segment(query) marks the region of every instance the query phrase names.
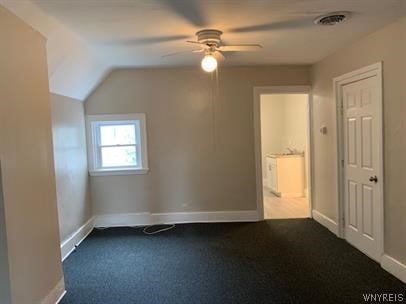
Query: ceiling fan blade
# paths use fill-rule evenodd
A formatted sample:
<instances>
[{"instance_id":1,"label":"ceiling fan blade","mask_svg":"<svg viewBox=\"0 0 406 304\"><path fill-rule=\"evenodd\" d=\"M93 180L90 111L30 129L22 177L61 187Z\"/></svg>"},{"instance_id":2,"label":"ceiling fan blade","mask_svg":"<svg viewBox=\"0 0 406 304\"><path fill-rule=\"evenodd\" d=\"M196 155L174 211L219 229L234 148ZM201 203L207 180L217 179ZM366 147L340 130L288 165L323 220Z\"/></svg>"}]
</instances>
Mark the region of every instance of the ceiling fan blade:
<instances>
[{"instance_id":1,"label":"ceiling fan blade","mask_svg":"<svg viewBox=\"0 0 406 304\"><path fill-rule=\"evenodd\" d=\"M262 49L262 45L258 44L242 44L240 45L224 45L219 47L218 50L222 52L242 52L257 51L261 49Z\"/></svg>"},{"instance_id":2,"label":"ceiling fan blade","mask_svg":"<svg viewBox=\"0 0 406 304\"><path fill-rule=\"evenodd\" d=\"M180 40L186 39L190 36L180 35L174 35L170 36L160 36L152 37L130 38L124 38L122 39L118 38L113 40L97 42L97 44L107 46L109 45L114 46L136 46L153 44L162 43Z\"/></svg>"},{"instance_id":3,"label":"ceiling fan blade","mask_svg":"<svg viewBox=\"0 0 406 304\"><path fill-rule=\"evenodd\" d=\"M196 44L200 45L202 48L207 49L210 47L206 44L198 41L191 41L189 40L185 42L188 42L186 43Z\"/></svg>"},{"instance_id":4,"label":"ceiling fan blade","mask_svg":"<svg viewBox=\"0 0 406 304\"><path fill-rule=\"evenodd\" d=\"M190 50L177 52L166 54L162 56L163 58L168 57L179 55L187 53L197 53L201 51L201 49L198 49L194 50Z\"/></svg>"},{"instance_id":5,"label":"ceiling fan blade","mask_svg":"<svg viewBox=\"0 0 406 304\"><path fill-rule=\"evenodd\" d=\"M206 16L202 12L201 1L197 0L159 0L163 3L176 14L181 17L185 19L190 23L196 27L201 28L205 27L208 24Z\"/></svg>"},{"instance_id":6,"label":"ceiling fan blade","mask_svg":"<svg viewBox=\"0 0 406 304\"><path fill-rule=\"evenodd\" d=\"M254 25L249 26L239 27L233 28L229 30L230 32L239 33L245 33L265 31L274 30L284 30L289 29L302 28L313 25L312 18L300 18L302 19L286 20L278 21L274 22Z\"/></svg>"},{"instance_id":7,"label":"ceiling fan blade","mask_svg":"<svg viewBox=\"0 0 406 304\"><path fill-rule=\"evenodd\" d=\"M219 51L215 51L213 54L213 55L216 59L216 60L220 62L225 60L225 58L223 54Z\"/></svg>"}]
</instances>

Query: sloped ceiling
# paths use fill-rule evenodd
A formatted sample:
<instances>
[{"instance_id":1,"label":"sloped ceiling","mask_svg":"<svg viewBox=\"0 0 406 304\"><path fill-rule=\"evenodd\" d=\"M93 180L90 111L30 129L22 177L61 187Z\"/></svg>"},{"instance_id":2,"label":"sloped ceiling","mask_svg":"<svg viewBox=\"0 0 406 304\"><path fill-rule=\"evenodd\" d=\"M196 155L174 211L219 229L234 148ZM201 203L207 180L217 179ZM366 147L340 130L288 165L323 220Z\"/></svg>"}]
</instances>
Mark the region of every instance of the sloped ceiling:
<instances>
[{"instance_id":1,"label":"sloped ceiling","mask_svg":"<svg viewBox=\"0 0 406 304\"><path fill-rule=\"evenodd\" d=\"M71 97L83 101L112 68L104 60L98 57L96 53L92 51L87 43L76 33L57 19L41 10L36 4L30 1L8 0L0 0L1 4L18 16L47 38L47 55L50 92Z\"/></svg>"},{"instance_id":2,"label":"sloped ceiling","mask_svg":"<svg viewBox=\"0 0 406 304\"><path fill-rule=\"evenodd\" d=\"M117 67L142 67L198 65L201 55L188 53L181 56L162 58L163 54L194 49L184 41L188 39L194 39L194 33L203 28L216 28L224 31L223 38L225 43L260 43L265 47L258 53L230 53L222 64L227 65L311 64L316 62L340 48L385 25L398 19L406 14L406 0L400 0L145 0L0 0L2 4L35 28L48 38L48 55L50 86L52 92L84 100L110 69ZM313 24L313 20L316 16L329 12L342 10L352 11L352 18L347 22L335 27L321 27Z\"/></svg>"}]
</instances>

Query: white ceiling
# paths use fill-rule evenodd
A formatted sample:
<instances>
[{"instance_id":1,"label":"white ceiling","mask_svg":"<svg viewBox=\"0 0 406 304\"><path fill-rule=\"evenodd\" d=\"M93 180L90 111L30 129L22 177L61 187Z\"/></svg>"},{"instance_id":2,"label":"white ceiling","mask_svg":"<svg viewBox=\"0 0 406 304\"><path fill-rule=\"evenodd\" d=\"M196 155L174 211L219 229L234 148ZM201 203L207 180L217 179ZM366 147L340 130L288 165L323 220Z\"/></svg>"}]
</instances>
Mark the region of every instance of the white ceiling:
<instances>
[{"instance_id":1,"label":"white ceiling","mask_svg":"<svg viewBox=\"0 0 406 304\"><path fill-rule=\"evenodd\" d=\"M343 46L397 19L406 14L406 0L400 0L0 0L4 4L50 39L55 24L74 35L87 46L87 56L103 65L102 73L113 67L128 66L138 67L192 65L199 63L199 55L193 54L162 58L164 54L195 48L185 43L186 39L194 39L194 33L201 28L215 28L223 31L223 41L230 44L247 43L261 43L264 47L261 51L254 53L234 53L229 55L223 65L292 64L311 64L323 58ZM332 27L321 27L313 24L313 20L316 16L329 12L342 10L350 11L354 14L348 22ZM51 20L51 24L43 24L45 16ZM34 20L31 11L42 17ZM69 49L69 42L64 49Z\"/></svg>"}]
</instances>

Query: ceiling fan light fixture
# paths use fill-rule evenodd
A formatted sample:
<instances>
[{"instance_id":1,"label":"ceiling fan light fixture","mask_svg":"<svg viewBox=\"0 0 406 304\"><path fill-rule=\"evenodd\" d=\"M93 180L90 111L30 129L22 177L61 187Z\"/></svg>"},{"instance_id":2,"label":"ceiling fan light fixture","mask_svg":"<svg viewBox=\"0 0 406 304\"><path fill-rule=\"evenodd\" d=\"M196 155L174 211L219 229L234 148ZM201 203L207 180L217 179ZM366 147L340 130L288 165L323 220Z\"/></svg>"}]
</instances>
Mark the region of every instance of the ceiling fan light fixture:
<instances>
[{"instance_id":1,"label":"ceiling fan light fixture","mask_svg":"<svg viewBox=\"0 0 406 304\"><path fill-rule=\"evenodd\" d=\"M201 66L204 71L209 73L215 71L217 67L218 64L216 59L213 55L209 54L205 55L201 62Z\"/></svg>"},{"instance_id":2,"label":"ceiling fan light fixture","mask_svg":"<svg viewBox=\"0 0 406 304\"><path fill-rule=\"evenodd\" d=\"M243 44L231 45L222 43L221 38L222 32L218 30L212 29L203 29L196 33L197 40L191 40L185 41L201 48L188 51L183 51L164 55L161 57L167 57L181 54L190 52L195 53L201 53L205 54L201 61L201 66L204 71L210 73L216 70L218 66L218 61L222 62L221 61L225 59L224 53L231 52L248 52L257 51L263 48L261 44Z\"/></svg>"}]
</instances>

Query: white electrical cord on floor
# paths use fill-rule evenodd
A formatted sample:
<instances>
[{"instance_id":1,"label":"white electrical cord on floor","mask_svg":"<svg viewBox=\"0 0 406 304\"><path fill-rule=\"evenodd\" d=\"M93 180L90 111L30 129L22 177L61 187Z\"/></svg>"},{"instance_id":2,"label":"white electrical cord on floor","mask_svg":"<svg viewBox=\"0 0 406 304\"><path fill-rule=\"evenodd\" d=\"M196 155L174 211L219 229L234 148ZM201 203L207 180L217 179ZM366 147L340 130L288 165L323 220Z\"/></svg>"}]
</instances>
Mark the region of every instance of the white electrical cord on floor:
<instances>
[{"instance_id":1,"label":"white electrical cord on floor","mask_svg":"<svg viewBox=\"0 0 406 304\"><path fill-rule=\"evenodd\" d=\"M166 224L168 225L162 224L155 224L157 225L153 225L145 226L142 231L144 234L151 235L157 234L159 233L173 229L176 225L174 224ZM169 225L169 227L162 228L154 231L149 232L148 229L155 226L166 226ZM95 229L100 230L108 229L110 227L95 227ZM130 226L130 228L139 229L137 228L141 228L144 226Z\"/></svg>"},{"instance_id":2,"label":"white electrical cord on floor","mask_svg":"<svg viewBox=\"0 0 406 304\"><path fill-rule=\"evenodd\" d=\"M173 229L176 225L174 224L172 224L168 227L163 228L150 232L146 231L150 228L156 226L161 226L162 224L160 225L152 225L144 227L145 228L141 231L145 234L150 235L158 234L159 233Z\"/></svg>"}]
</instances>

